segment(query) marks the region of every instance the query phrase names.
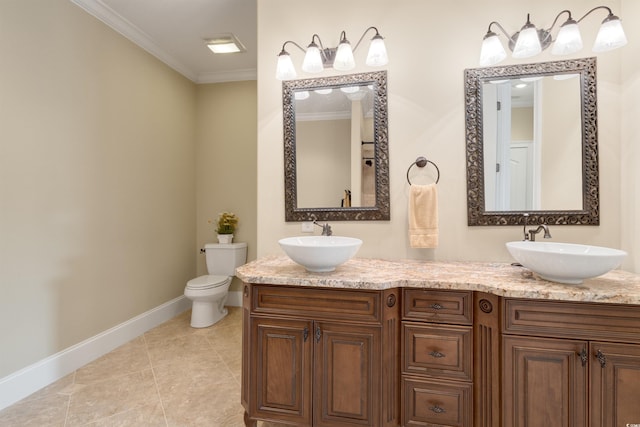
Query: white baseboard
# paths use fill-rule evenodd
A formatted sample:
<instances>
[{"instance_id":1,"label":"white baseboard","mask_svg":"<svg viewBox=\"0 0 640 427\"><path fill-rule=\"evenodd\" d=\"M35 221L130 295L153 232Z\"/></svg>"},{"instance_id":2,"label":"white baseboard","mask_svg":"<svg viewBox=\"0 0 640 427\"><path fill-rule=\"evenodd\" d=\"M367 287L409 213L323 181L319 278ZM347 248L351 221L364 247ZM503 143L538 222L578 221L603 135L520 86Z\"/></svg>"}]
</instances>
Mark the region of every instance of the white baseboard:
<instances>
[{"instance_id":1,"label":"white baseboard","mask_svg":"<svg viewBox=\"0 0 640 427\"><path fill-rule=\"evenodd\" d=\"M0 379L0 411L44 387L75 371L79 368L139 336L158 325L191 308L191 301L183 296L181 296L172 300L73 346Z\"/></svg>"}]
</instances>

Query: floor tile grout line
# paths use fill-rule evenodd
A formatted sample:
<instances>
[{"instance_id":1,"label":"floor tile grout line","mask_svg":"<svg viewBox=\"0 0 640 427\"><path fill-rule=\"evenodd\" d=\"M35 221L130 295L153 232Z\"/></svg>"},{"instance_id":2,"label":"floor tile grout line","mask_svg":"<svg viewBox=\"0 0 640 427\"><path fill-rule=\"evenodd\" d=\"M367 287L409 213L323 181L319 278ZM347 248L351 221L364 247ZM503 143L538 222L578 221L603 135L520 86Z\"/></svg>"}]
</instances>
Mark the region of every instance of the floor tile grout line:
<instances>
[{"instance_id":1,"label":"floor tile grout line","mask_svg":"<svg viewBox=\"0 0 640 427\"><path fill-rule=\"evenodd\" d=\"M215 348L210 339L210 337L205 337L210 346L211 346L219 359L225 367L228 372L233 380L237 382L238 385L241 385L241 381L239 381L236 377L236 375L229 365L226 361L224 357L220 354L219 350Z\"/></svg>"},{"instance_id":2,"label":"floor tile grout line","mask_svg":"<svg viewBox=\"0 0 640 427\"><path fill-rule=\"evenodd\" d=\"M69 416L71 405L71 401L73 394L74 393L70 393L67 397L67 407L65 412L64 427L68 425ZM73 376L71 384L74 385L76 384L76 376L77 370L73 371Z\"/></svg>"},{"instance_id":3,"label":"floor tile grout line","mask_svg":"<svg viewBox=\"0 0 640 427\"><path fill-rule=\"evenodd\" d=\"M164 405L157 379L154 365L152 361L149 353L149 349L146 338L146 334L143 334L143 338L145 346L146 355L149 360L149 364L151 369L151 372L153 376L156 393L158 397L163 416L164 421L166 426L168 427L168 422Z\"/></svg>"}]
</instances>

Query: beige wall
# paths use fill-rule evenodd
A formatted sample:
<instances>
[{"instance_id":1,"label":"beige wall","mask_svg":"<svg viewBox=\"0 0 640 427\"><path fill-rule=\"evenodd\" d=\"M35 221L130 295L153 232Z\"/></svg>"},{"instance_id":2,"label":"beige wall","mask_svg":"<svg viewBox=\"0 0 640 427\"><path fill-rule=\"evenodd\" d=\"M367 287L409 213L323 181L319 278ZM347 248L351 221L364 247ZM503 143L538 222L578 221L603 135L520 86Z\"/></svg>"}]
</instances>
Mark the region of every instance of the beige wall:
<instances>
[{"instance_id":1,"label":"beige wall","mask_svg":"<svg viewBox=\"0 0 640 427\"><path fill-rule=\"evenodd\" d=\"M256 181L257 160L256 155L257 113L256 109L257 85L255 81L245 81L204 85L197 86L196 122L197 158L196 168L197 172L196 190L197 198L197 249L202 248L204 243L217 243L215 227L207 221L215 222L219 213L223 211L232 211L241 218L233 242L246 242L248 246L248 260L255 259L257 246L256 235ZM204 256L198 256L198 274L206 274L207 270ZM238 291L240 287L239 280L235 279L230 291Z\"/></svg>"},{"instance_id":2,"label":"beige wall","mask_svg":"<svg viewBox=\"0 0 640 427\"><path fill-rule=\"evenodd\" d=\"M621 73L622 82L621 93L621 113L622 133L621 137L622 147L620 159L621 187L622 196L621 207L622 248L628 251L630 255L623 266L632 271L640 272L640 166L640 120L640 59L640 27L636 25L625 25L625 31L630 43L623 49ZM622 0L622 7L621 16L625 16L625 22L636 23L640 22L640 3L636 0Z\"/></svg>"},{"instance_id":3,"label":"beige wall","mask_svg":"<svg viewBox=\"0 0 640 427\"><path fill-rule=\"evenodd\" d=\"M284 222L281 85L273 76L278 52L284 40L294 40L304 44L314 32L320 35L324 45L336 45L342 29L353 42L370 25L377 26L386 40L389 53L388 80L390 163L391 220L387 222L337 222L333 224L334 234L360 237L365 241L358 255L364 257L465 260L511 261L503 243L521 238L520 227L467 227L466 192L463 69L477 67L481 41L489 22L496 19L513 32L523 24L528 11L537 25L548 25L560 8L569 8L579 14L601 3L597 0L567 0L561 6L550 0L527 2L526 6L506 0L477 1L467 0L451 3L405 0L399 3L385 0L327 0L310 15L307 3L293 0L260 0L258 4L258 159L258 255L281 254L276 241L281 237L300 234L300 224ZM554 226L552 230L555 240L621 247L620 144L620 66L623 49L598 55L598 89L600 142L601 225L597 227ZM438 164L441 174L439 189L440 246L436 250L409 249L407 235L407 206L408 186L404 177L408 166L421 154ZM585 45L591 45L603 16L588 17L581 25ZM366 51L365 46L356 52L356 60L362 65ZM302 53L292 49L291 54L298 65L302 60ZM535 61L555 60L548 51ZM607 4L620 14L620 0ZM623 18L630 23L637 22L637 13ZM369 70L360 64L354 72ZM593 55L587 48L581 56ZM281 19L285 9L288 19Z\"/></svg>"},{"instance_id":4,"label":"beige wall","mask_svg":"<svg viewBox=\"0 0 640 427\"><path fill-rule=\"evenodd\" d=\"M0 378L132 318L182 294L185 282L196 274L195 239L195 85L66 0L12 0L0 2L0 50L3 56L0 78Z\"/></svg>"}]
</instances>

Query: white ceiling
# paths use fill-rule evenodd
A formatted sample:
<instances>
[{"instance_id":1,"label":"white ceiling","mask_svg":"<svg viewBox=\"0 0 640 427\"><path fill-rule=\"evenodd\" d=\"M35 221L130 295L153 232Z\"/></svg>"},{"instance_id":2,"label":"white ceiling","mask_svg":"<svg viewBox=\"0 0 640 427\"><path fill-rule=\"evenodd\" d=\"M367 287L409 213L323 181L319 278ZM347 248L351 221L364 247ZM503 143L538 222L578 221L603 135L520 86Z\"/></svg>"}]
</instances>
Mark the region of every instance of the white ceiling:
<instances>
[{"instance_id":1,"label":"white ceiling","mask_svg":"<svg viewBox=\"0 0 640 427\"><path fill-rule=\"evenodd\" d=\"M168 65L196 83L210 83L241 80L255 80L257 73L257 0L70 0ZM222 33L234 33L246 48L246 52L222 55L214 55L206 46L205 39Z\"/></svg>"}]
</instances>

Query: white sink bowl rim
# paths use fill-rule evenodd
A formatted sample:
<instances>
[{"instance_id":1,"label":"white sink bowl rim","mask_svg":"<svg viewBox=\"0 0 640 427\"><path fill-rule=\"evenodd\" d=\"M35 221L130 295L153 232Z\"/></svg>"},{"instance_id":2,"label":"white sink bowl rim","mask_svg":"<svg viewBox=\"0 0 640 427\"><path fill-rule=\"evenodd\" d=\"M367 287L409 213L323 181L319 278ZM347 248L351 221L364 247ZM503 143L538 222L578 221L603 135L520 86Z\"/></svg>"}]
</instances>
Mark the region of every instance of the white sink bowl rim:
<instances>
[{"instance_id":1,"label":"white sink bowl rim","mask_svg":"<svg viewBox=\"0 0 640 427\"><path fill-rule=\"evenodd\" d=\"M286 254L295 262L303 266L310 272L327 272L334 271L337 266L347 261L355 255L362 244L362 240L356 238L339 236L299 236L280 239L278 242Z\"/></svg>"},{"instance_id":2,"label":"white sink bowl rim","mask_svg":"<svg viewBox=\"0 0 640 427\"><path fill-rule=\"evenodd\" d=\"M543 242L518 241L505 243L510 254L521 264L536 273L544 279L556 282L570 284L580 284L585 279L596 277L618 267L627 255L625 251L605 247L577 244L554 242Z\"/></svg>"}]
</instances>

